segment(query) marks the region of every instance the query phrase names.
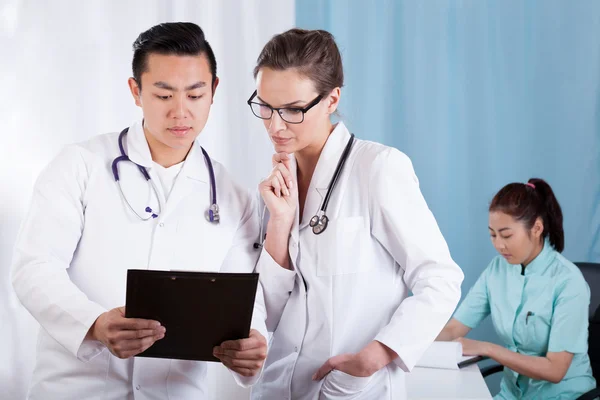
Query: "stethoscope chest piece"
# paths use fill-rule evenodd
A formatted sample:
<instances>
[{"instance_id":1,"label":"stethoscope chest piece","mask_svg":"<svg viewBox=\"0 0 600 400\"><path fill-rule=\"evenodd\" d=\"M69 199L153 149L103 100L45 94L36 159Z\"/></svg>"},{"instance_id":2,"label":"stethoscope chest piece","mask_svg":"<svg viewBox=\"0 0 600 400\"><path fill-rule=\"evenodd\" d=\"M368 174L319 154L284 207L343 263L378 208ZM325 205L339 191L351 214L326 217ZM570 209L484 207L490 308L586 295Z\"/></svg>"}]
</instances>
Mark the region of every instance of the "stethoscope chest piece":
<instances>
[{"instance_id":1,"label":"stethoscope chest piece","mask_svg":"<svg viewBox=\"0 0 600 400\"><path fill-rule=\"evenodd\" d=\"M217 204L212 204L207 210L205 214L206 220L212 223L219 223L220 219L219 210L219 208Z\"/></svg>"},{"instance_id":2,"label":"stethoscope chest piece","mask_svg":"<svg viewBox=\"0 0 600 400\"><path fill-rule=\"evenodd\" d=\"M320 215L316 215L312 217L309 223L309 224L312 228L313 233L317 235L318 235L325 231L328 225L328 218L326 215L322 214Z\"/></svg>"}]
</instances>

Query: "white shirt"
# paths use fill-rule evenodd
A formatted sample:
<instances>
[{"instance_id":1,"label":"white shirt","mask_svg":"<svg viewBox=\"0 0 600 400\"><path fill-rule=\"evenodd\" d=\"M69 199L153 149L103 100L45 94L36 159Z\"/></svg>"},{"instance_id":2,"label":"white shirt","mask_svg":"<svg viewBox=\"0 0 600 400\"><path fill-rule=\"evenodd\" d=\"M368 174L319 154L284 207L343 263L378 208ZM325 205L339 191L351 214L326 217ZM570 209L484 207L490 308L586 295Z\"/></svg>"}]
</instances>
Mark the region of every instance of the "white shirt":
<instances>
[{"instance_id":1,"label":"white shirt","mask_svg":"<svg viewBox=\"0 0 600 400\"><path fill-rule=\"evenodd\" d=\"M153 161L152 164L155 170L163 189L163 192L167 201L169 196L177 178L182 169L184 162L181 162L170 167L166 168L159 164Z\"/></svg>"},{"instance_id":2,"label":"white shirt","mask_svg":"<svg viewBox=\"0 0 600 400\"><path fill-rule=\"evenodd\" d=\"M296 400L359 399L397 400L406 398L404 372L410 371L450 318L459 300L463 273L452 259L445 241L421 193L410 160L398 150L368 141L356 140L327 207L328 227L321 235L315 235L308 224L311 217L317 213L327 192L327 187L350 135L343 123L339 123L330 136L321 154L308 190L302 221L296 219L290 235L289 251L294 270L287 270L277 265L264 248L257 266L265 293L268 329L273 332L270 350L261 379L253 388L252 399L292 399ZM382 343L400 355L395 361L368 378L357 378L335 370L320 382L312 382L311 377L329 358L341 354L358 352L374 339ZM292 159L292 173L296 174L296 162Z\"/></svg>"},{"instance_id":3,"label":"white shirt","mask_svg":"<svg viewBox=\"0 0 600 400\"><path fill-rule=\"evenodd\" d=\"M117 143L118 133L96 136L87 142L66 147L42 173L35 186L31 206L16 242L12 273L13 286L20 300L40 324L37 358L28 397L32 399L205 399L207 366L205 362L144 358L120 359L114 356L100 342L83 340L89 328L101 313L125 304L127 269L252 272L259 253L252 247L258 233L258 218L255 203L247 191L236 185L219 163L213 161L221 215L220 224L210 224L203 214L210 204L210 180L200 145L194 143L167 200L162 185L156 185L158 196L149 196L148 184L134 163L119 162L120 182L129 203L140 215L148 205L157 210L158 199L162 205L159 217L143 222L128 208L119 191L111 170L113 159L120 155ZM141 124L136 122L129 130L126 140L126 151L132 161L147 168L153 182L158 180ZM251 325L266 337L265 314L262 292L260 285ZM248 385L254 381L234 374L239 384Z\"/></svg>"}]
</instances>

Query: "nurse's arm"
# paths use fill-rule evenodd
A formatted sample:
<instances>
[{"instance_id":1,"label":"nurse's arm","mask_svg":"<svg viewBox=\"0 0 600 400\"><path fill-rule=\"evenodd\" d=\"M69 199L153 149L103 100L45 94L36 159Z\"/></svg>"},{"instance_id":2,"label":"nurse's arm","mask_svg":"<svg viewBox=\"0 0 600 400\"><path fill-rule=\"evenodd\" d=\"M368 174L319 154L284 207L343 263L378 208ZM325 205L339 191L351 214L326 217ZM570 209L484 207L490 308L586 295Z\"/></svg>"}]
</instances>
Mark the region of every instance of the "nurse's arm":
<instances>
[{"instance_id":1,"label":"nurse's arm","mask_svg":"<svg viewBox=\"0 0 600 400\"><path fill-rule=\"evenodd\" d=\"M452 341L460 337L464 337L470 332L471 328L465 325L453 317L446 325L438 336L437 335L436 341Z\"/></svg>"},{"instance_id":2,"label":"nurse's arm","mask_svg":"<svg viewBox=\"0 0 600 400\"><path fill-rule=\"evenodd\" d=\"M549 352L543 357L525 355L511 351L499 345L492 343L487 343L486 350L483 355L488 357L516 372L532 379L548 381L554 383L559 383L564 377L571 364L573 358L573 354L567 351L555 352Z\"/></svg>"}]
</instances>

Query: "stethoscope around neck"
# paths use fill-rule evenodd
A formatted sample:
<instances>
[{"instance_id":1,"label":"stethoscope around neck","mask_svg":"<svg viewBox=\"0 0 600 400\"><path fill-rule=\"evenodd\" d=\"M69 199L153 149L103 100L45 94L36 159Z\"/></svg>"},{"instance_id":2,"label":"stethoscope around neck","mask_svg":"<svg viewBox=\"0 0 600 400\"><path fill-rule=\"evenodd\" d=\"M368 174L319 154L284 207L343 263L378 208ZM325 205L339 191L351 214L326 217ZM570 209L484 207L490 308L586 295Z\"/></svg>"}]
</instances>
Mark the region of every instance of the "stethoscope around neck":
<instances>
[{"instance_id":1,"label":"stethoscope around neck","mask_svg":"<svg viewBox=\"0 0 600 400\"><path fill-rule=\"evenodd\" d=\"M129 128L125 128L120 134L118 140L118 144L121 155L114 159L111 166L112 172L122 197L128 207L140 220L145 221L157 218L160 214L162 210L157 189L146 168L132 161L124 150L123 142L128 132ZM122 161L132 162L138 169L148 184L148 205L153 191L158 203L158 211L147 205L144 210L146 214L141 214L137 212L128 200L122 189L119 173L118 164ZM205 162L209 171L211 194L211 204L205 214L206 219L212 223L219 223L220 219L219 208L217 202L216 180L212 163L207 152L201 147Z\"/></svg>"},{"instance_id":2,"label":"stethoscope around neck","mask_svg":"<svg viewBox=\"0 0 600 400\"><path fill-rule=\"evenodd\" d=\"M322 203L320 210L310 219L309 225L316 236L324 232L327 228L329 220L326 214L327 207L332 193L337 183L338 179L350 153L354 140L354 134L352 134L339 160L333 175L328 186L326 195Z\"/></svg>"},{"instance_id":3,"label":"stethoscope around neck","mask_svg":"<svg viewBox=\"0 0 600 400\"><path fill-rule=\"evenodd\" d=\"M331 196L351 151L356 135L352 134L346 145L339 160L333 175L327 188L327 192L319 210L309 221L309 225L312 229L312 231L315 235L319 235L327 229L329 220L326 213ZM259 240L254 245L255 250L261 247L264 239L264 229L263 225L264 215L266 211L266 206L264 206L260 221Z\"/></svg>"}]
</instances>

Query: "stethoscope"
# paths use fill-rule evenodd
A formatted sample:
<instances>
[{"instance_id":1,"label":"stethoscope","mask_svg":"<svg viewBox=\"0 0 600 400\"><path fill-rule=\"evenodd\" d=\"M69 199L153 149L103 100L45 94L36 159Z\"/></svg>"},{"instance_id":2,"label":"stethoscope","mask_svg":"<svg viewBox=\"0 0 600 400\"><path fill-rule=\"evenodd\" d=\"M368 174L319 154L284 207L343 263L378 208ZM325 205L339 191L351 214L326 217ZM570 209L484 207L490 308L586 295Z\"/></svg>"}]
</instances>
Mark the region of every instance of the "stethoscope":
<instances>
[{"instance_id":1,"label":"stethoscope","mask_svg":"<svg viewBox=\"0 0 600 400\"><path fill-rule=\"evenodd\" d=\"M327 188L327 192L319 211L310 220L309 225L312 229L312 232L316 235L323 233L327 228L329 220L326 214L327 207L333 191L337 183L339 177L349 156L356 136L352 133L351 136L345 147L343 152L339 160L333 175ZM255 249L262 247L264 231L263 222L266 210L266 206L264 206L260 220L259 237L259 241L253 244Z\"/></svg>"},{"instance_id":2,"label":"stethoscope","mask_svg":"<svg viewBox=\"0 0 600 400\"><path fill-rule=\"evenodd\" d=\"M114 159L112 163L112 172L122 197L130 210L142 221L147 221L158 217L162 209L156 187L145 167L131 161L124 149L123 141L128 132L129 128L125 128L120 134L118 140L119 148L121 155ZM140 215L132 206L125 195L122 189L118 169L118 163L122 161L129 161L136 165L138 169L148 183L148 204L153 191L158 203L158 211L153 210L149 205L144 208L147 215ZM219 223L220 220L219 209L217 202L216 182L212 163L209 156L202 146L201 149L209 172L211 192L211 204L205 214L207 220L212 223Z\"/></svg>"}]
</instances>

